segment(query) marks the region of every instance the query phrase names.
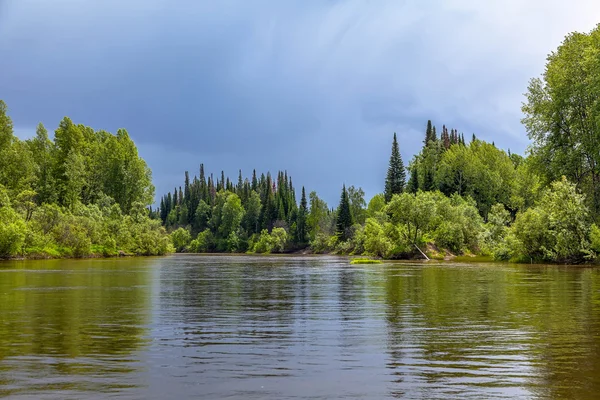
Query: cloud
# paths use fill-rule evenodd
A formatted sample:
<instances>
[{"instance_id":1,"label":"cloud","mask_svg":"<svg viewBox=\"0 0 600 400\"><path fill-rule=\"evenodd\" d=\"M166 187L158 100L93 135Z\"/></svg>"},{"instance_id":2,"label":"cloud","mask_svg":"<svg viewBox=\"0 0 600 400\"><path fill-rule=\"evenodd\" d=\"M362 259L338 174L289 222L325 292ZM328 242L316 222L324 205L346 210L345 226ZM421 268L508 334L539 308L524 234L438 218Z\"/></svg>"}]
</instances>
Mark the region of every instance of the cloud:
<instances>
[{"instance_id":1,"label":"cloud","mask_svg":"<svg viewBox=\"0 0 600 400\"><path fill-rule=\"evenodd\" d=\"M363 187L369 196L382 190L392 132L397 131L405 163L418 151L427 119L483 138L522 153L529 142L520 121L520 105L529 79L542 73L546 54L556 48L567 32L592 30L600 5L594 0L559 1L519 0L475 2L466 0L299 1L285 2L260 1L170 2L164 0L83 2L74 0L7 0L0 4L0 95L7 102L18 129L30 132L41 119L51 131L65 115L98 129L111 130L126 126L153 170L158 195L180 183L184 170L197 171L200 161L217 174L222 168L234 178L241 167L243 171L288 169L297 184L316 190L331 203L337 201L342 182Z\"/></svg>"}]
</instances>

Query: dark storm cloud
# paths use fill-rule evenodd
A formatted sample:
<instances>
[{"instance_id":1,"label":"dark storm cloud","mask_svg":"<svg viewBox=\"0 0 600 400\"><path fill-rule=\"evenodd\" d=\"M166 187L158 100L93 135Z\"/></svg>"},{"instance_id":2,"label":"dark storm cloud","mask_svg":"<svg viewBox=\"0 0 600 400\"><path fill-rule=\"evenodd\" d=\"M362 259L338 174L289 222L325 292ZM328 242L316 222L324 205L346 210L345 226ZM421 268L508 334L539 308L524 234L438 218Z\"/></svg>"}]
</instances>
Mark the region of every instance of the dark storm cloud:
<instances>
[{"instance_id":1,"label":"dark storm cloud","mask_svg":"<svg viewBox=\"0 0 600 400\"><path fill-rule=\"evenodd\" d=\"M579 0L567 6L557 0L479 2L460 0L423 2L419 1L233 1L205 2L153 0L105 1L63 0L2 0L0 4L0 97L8 103L17 135L28 136L40 120L53 130L64 115L97 129L127 128L154 172L158 195L181 183L184 169L196 173L200 161L217 174L222 169L235 178L238 167L244 171L288 169L297 184L319 191L329 202L336 202L342 182L362 186L370 196L382 189L392 131L398 132L405 163L418 151L427 119L482 137L514 151L523 151L528 142L520 122L520 104L528 79L541 73L546 53L556 47L567 31L592 29L600 7L593 0Z\"/></svg>"}]
</instances>

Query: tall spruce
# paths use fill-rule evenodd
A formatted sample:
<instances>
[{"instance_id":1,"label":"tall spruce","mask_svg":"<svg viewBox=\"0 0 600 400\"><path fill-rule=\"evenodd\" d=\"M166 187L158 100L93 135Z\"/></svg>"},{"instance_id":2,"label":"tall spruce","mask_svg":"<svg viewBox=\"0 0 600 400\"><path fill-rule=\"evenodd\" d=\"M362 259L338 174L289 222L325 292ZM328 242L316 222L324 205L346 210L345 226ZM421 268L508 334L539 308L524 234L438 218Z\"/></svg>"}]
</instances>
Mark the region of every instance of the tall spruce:
<instances>
[{"instance_id":1,"label":"tall spruce","mask_svg":"<svg viewBox=\"0 0 600 400\"><path fill-rule=\"evenodd\" d=\"M418 191L419 187L418 172L418 168L414 165L410 170L410 176L409 181L408 181L406 190L410 193L415 193Z\"/></svg>"},{"instance_id":2,"label":"tall spruce","mask_svg":"<svg viewBox=\"0 0 600 400\"><path fill-rule=\"evenodd\" d=\"M431 139L432 133L432 124L431 120L428 120L427 124L425 137L424 140L424 144L426 147L428 143Z\"/></svg>"},{"instance_id":3,"label":"tall spruce","mask_svg":"<svg viewBox=\"0 0 600 400\"><path fill-rule=\"evenodd\" d=\"M394 194L399 194L403 192L406 184L406 173L402 158L399 149L396 133L394 133L391 155L387 174L385 182L385 189L384 193L386 201L389 202Z\"/></svg>"},{"instance_id":4,"label":"tall spruce","mask_svg":"<svg viewBox=\"0 0 600 400\"><path fill-rule=\"evenodd\" d=\"M307 221L308 209L308 205L304 186L303 185L301 199L297 217L297 237L299 244L304 244L307 242L308 232Z\"/></svg>"},{"instance_id":5,"label":"tall spruce","mask_svg":"<svg viewBox=\"0 0 600 400\"><path fill-rule=\"evenodd\" d=\"M349 238L350 233L350 229L353 225L353 221L348 194L344 184L341 196L340 203L338 209L336 224L336 234L340 240L345 241Z\"/></svg>"}]
</instances>

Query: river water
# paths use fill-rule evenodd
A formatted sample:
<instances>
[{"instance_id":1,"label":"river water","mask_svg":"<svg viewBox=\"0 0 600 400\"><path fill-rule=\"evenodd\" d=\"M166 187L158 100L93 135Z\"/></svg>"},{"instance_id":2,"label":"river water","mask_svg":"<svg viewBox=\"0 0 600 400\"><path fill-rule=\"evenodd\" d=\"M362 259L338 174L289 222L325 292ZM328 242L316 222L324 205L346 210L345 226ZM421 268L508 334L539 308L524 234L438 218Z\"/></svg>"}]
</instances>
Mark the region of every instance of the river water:
<instances>
[{"instance_id":1,"label":"river water","mask_svg":"<svg viewBox=\"0 0 600 400\"><path fill-rule=\"evenodd\" d=\"M600 394L600 269L571 266L516 266L503 264L395 263L376 265L349 265L348 259L333 257L299 257L197 256L189 255L158 258L0 262L0 397L23 399L343 399L442 399L453 398L596 399Z\"/></svg>"}]
</instances>

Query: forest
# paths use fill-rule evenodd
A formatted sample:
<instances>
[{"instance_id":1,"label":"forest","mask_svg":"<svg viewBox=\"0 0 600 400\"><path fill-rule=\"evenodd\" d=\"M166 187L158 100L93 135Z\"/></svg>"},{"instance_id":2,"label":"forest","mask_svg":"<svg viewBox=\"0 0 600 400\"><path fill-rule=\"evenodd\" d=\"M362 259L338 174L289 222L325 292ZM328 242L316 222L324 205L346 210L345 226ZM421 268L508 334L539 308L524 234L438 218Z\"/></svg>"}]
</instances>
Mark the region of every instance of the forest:
<instances>
[{"instance_id":1,"label":"forest","mask_svg":"<svg viewBox=\"0 0 600 400\"><path fill-rule=\"evenodd\" d=\"M136 146L125 130L119 130L116 135L74 123L66 117L60 122L52 141L42 123L37 126L35 137L23 141L15 136L6 104L0 100L0 258L21 257L36 258L80 257L126 255L160 255L172 251L170 237L158 221L150 218L154 194L150 169L138 155Z\"/></svg>"},{"instance_id":2,"label":"forest","mask_svg":"<svg viewBox=\"0 0 600 400\"><path fill-rule=\"evenodd\" d=\"M329 252L390 258L449 257L457 255L475 255L519 262L546 262L575 263L596 261L600 252L600 120L600 26L589 33L571 33L556 50L549 55L543 75L530 81L522 108L524 115L522 122L532 143L524 157L472 136L466 140L464 134L443 125L439 131L429 120L425 128L422 148L405 167L395 133L393 138L384 192L375 196L367 203L362 190L353 186L341 188L340 202L331 208L313 191L307 195L303 186L298 204L291 177L285 172L243 178L240 170L237 181L232 181L221 172L220 177L205 176L204 165L192 180L186 172L183 186L163 196L157 213L171 236L176 251L199 252L244 252L255 253L290 252L307 249L315 253Z\"/></svg>"},{"instance_id":3,"label":"forest","mask_svg":"<svg viewBox=\"0 0 600 400\"><path fill-rule=\"evenodd\" d=\"M340 203L330 206L314 192L296 188L287 172L239 174L236 179L206 173L203 164L193 178L185 171L183 185L160 197L159 206L153 210L154 194L151 172L124 128L115 134L78 124L64 117L51 139L45 127L39 123L35 137L24 141L16 137L6 104L0 100L0 258L21 257L76 257L130 255L159 255L171 252L229 252L262 253L304 252L361 255L390 259L431 257L480 256L502 261L579 263L597 261L600 253L600 47L600 25L589 33L571 33L549 57L543 75L530 81L523 106L523 124L532 143L523 157L476 137L442 125L439 130L430 120L424 125L422 149L405 166L395 132L393 136L387 175L380 178L384 191L366 202L364 190L356 186L340 187Z\"/></svg>"}]
</instances>

